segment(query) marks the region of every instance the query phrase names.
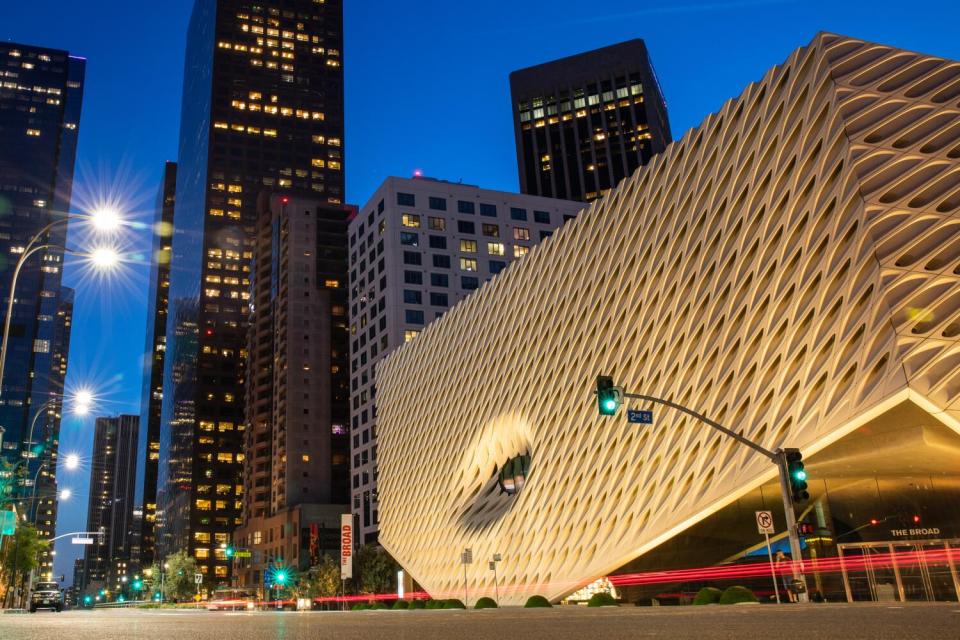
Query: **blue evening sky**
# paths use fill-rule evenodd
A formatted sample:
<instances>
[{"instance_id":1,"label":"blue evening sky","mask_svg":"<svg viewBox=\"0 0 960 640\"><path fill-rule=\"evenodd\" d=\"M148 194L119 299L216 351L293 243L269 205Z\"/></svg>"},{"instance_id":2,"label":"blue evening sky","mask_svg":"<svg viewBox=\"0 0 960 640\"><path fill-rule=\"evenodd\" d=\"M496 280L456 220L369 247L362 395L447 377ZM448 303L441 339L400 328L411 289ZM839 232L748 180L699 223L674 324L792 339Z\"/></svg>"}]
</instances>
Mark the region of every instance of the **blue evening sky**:
<instances>
[{"instance_id":1,"label":"blue evening sky","mask_svg":"<svg viewBox=\"0 0 960 640\"><path fill-rule=\"evenodd\" d=\"M427 175L507 190L518 189L507 74L515 69L636 37L645 38L665 93L675 139L823 29L960 60L959 10L955 0L875 1L816 0L611 0L598 4L572 0L488 0L484 2L345 0L346 140L347 199L361 205L387 175L409 175L418 167ZM129 216L150 221L165 160L176 158L185 31L193 0L150 2L122 0L4 0L0 5L0 39L65 49L88 60L78 162L75 207L114 194L124 201ZM120 278L106 281L69 267L64 281L78 287L67 387L93 386L100 395L100 413L139 412L148 268L141 258L126 266ZM79 473L60 470L60 483L73 489L72 501L61 504L58 533L80 530L85 524L89 466ZM66 417L62 429L61 452L79 451L88 463L92 439L92 418ZM56 567L70 579L78 547L61 543ZM149 256L150 234L143 232L125 239L132 255ZM75 245L86 240L72 232Z\"/></svg>"}]
</instances>

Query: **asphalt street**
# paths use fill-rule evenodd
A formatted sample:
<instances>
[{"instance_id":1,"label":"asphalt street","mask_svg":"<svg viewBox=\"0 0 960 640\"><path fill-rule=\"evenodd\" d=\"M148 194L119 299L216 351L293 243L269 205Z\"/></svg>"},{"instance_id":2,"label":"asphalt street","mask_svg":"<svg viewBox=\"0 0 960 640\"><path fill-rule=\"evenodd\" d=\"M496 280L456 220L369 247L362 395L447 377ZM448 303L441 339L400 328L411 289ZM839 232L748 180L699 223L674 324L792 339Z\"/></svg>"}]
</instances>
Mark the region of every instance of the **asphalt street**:
<instances>
[{"instance_id":1,"label":"asphalt street","mask_svg":"<svg viewBox=\"0 0 960 640\"><path fill-rule=\"evenodd\" d=\"M589 609L582 607L560 607L548 610L514 609L471 611L268 612L239 613L171 610L108 610L0 615L0 640L212 640L216 639L243 640L277 639L284 640L377 640L386 639L421 640L586 639L620 639L657 638L675 640L797 638L804 640L927 640L960 638L960 603L892 605L873 604L855 605L768 605Z\"/></svg>"}]
</instances>

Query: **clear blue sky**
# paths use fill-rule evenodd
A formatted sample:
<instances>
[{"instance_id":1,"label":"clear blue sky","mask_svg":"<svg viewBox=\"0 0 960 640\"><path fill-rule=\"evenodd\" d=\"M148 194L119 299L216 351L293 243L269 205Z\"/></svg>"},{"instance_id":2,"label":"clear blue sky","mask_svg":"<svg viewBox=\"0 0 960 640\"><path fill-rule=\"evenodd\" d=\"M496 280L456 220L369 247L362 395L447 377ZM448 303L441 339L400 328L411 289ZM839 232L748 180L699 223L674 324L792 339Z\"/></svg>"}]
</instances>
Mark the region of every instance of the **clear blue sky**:
<instances>
[{"instance_id":1,"label":"clear blue sky","mask_svg":"<svg viewBox=\"0 0 960 640\"><path fill-rule=\"evenodd\" d=\"M635 37L645 38L666 96L675 139L823 29L960 60L959 13L955 0L901 1L796 0L608 0L598 5L572 0L453 2L448 1L345 0L347 104L347 198L361 205L387 175L409 175L417 167L428 175L507 190L518 189L507 77L511 70ZM192 0L149 2L122 0L9 0L3 3L0 38L65 49L88 60L76 186L82 203L94 194L112 190L122 194L133 217L150 220L164 162L176 158L184 41ZM133 263L118 282L105 283L68 269L66 283L79 286L67 386L93 385L102 394L102 413L139 412L148 267ZM73 501L61 505L59 533L84 527L89 467L76 476L61 470L61 485L73 488ZM88 456L92 441L92 419L65 419L60 448ZM56 571L70 576L77 547L59 545ZM132 238L130 250L147 255L150 237Z\"/></svg>"}]
</instances>

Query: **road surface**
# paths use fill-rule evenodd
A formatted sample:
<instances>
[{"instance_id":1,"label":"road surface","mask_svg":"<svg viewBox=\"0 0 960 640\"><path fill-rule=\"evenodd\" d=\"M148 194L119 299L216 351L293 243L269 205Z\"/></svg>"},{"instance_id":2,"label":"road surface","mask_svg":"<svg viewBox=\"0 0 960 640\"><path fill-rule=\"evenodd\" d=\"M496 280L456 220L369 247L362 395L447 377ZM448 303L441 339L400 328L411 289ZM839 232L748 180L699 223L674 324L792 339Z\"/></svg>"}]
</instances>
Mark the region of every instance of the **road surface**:
<instances>
[{"instance_id":1,"label":"road surface","mask_svg":"<svg viewBox=\"0 0 960 640\"><path fill-rule=\"evenodd\" d=\"M0 615L0 638L7 640L335 640L505 640L641 639L686 640L720 639L775 640L782 637L809 640L931 640L960 638L960 604L954 603L897 606L877 604L849 605L838 604L800 605L756 605L590 609L583 607L560 607L548 610L515 609L468 611L262 612L243 613L169 610L102 610Z\"/></svg>"}]
</instances>

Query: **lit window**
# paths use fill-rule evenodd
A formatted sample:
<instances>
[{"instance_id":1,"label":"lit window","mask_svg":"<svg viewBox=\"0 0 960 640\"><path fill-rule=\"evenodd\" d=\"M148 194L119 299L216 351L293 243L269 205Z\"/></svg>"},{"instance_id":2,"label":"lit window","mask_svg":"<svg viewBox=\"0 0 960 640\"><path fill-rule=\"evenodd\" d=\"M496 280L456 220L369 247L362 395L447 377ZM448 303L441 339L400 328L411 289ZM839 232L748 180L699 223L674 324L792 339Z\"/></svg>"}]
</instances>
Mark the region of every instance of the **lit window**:
<instances>
[{"instance_id":1,"label":"lit window","mask_svg":"<svg viewBox=\"0 0 960 640\"><path fill-rule=\"evenodd\" d=\"M522 227L515 227L513 231L514 231L513 236L515 240L519 240L530 241L530 234L529 229Z\"/></svg>"},{"instance_id":2,"label":"lit window","mask_svg":"<svg viewBox=\"0 0 960 640\"><path fill-rule=\"evenodd\" d=\"M402 226L410 228L420 228L421 224L419 215L409 214L403 214L402 219Z\"/></svg>"},{"instance_id":3,"label":"lit window","mask_svg":"<svg viewBox=\"0 0 960 640\"><path fill-rule=\"evenodd\" d=\"M210 500L204 499L198 499L195 504L197 509L201 511L208 511L212 509L212 504Z\"/></svg>"},{"instance_id":4,"label":"lit window","mask_svg":"<svg viewBox=\"0 0 960 640\"><path fill-rule=\"evenodd\" d=\"M503 243L491 242L487 242L487 248L488 254L492 256L501 256L505 255L505 249Z\"/></svg>"},{"instance_id":5,"label":"lit window","mask_svg":"<svg viewBox=\"0 0 960 640\"><path fill-rule=\"evenodd\" d=\"M339 281L337 280L326 280L325 283L325 287L334 289L339 288Z\"/></svg>"},{"instance_id":6,"label":"lit window","mask_svg":"<svg viewBox=\"0 0 960 640\"><path fill-rule=\"evenodd\" d=\"M41 135L41 131L37 129L27 129L26 131L26 135L34 137L38 137Z\"/></svg>"},{"instance_id":7,"label":"lit window","mask_svg":"<svg viewBox=\"0 0 960 640\"><path fill-rule=\"evenodd\" d=\"M233 462L234 458L232 453L224 452L219 452L217 455L217 462Z\"/></svg>"},{"instance_id":8,"label":"lit window","mask_svg":"<svg viewBox=\"0 0 960 640\"><path fill-rule=\"evenodd\" d=\"M470 258L460 258L460 266L461 270L466 271L477 271L477 260Z\"/></svg>"},{"instance_id":9,"label":"lit window","mask_svg":"<svg viewBox=\"0 0 960 640\"><path fill-rule=\"evenodd\" d=\"M404 337L405 342L409 342L418 336L420 332L419 330L406 330Z\"/></svg>"},{"instance_id":10,"label":"lit window","mask_svg":"<svg viewBox=\"0 0 960 640\"><path fill-rule=\"evenodd\" d=\"M460 251L466 253L477 253L477 245L476 241L470 240L460 240Z\"/></svg>"},{"instance_id":11,"label":"lit window","mask_svg":"<svg viewBox=\"0 0 960 640\"><path fill-rule=\"evenodd\" d=\"M519 258L528 254L529 252L529 247L524 246L520 245L514 245L514 257Z\"/></svg>"},{"instance_id":12,"label":"lit window","mask_svg":"<svg viewBox=\"0 0 960 640\"><path fill-rule=\"evenodd\" d=\"M319 168L324 168L326 164L324 160L322 159L314 158L311 162L312 166Z\"/></svg>"},{"instance_id":13,"label":"lit window","mask_svg":"<svg viewBox=\"0 0 960 640\"><path fill-rule=\"evenodd\" d=\"M310 460L310 456L307 454L303 454L301 457L302 461L305 462L309 462Z\"/></svg>"}]
</instances>

